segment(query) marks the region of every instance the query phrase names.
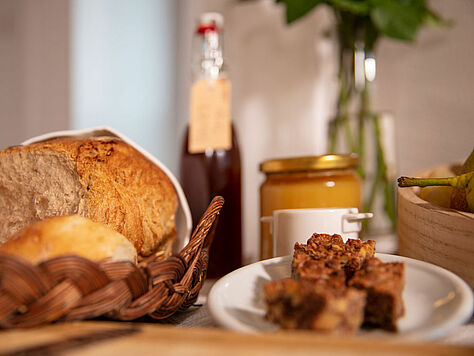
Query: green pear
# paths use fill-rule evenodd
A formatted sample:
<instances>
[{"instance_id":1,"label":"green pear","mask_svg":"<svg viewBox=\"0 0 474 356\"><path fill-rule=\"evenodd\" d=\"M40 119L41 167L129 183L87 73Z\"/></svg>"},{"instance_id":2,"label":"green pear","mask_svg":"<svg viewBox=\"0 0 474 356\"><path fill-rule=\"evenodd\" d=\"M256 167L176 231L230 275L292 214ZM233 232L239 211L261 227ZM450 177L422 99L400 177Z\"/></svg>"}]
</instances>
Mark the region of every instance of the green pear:
<instances>
[{"instance_id":1,"label":"green pear","mask_svg":"<svg viewBox=\"0 0 474 356\"><path fill-rule=\"evenodd\" d=\"M422 187L431 186L449 186L464 193L457 196L462 201L456 201L454 206L462 208L460 210L474 213L474 171L473 171L453 177L441 178L424 178L402 177L398 178L398 183L399 187L403 187L418 186ZM453 205L453 198L451 201L451 207L456 209Z\"/></svg>"},{"instance_id":2,"label":"green pear","mask_svg":"<svg viewBox=\"0 0 474 356\"><path fill-rule=\"evenodd\" d=\"M462 167L462 171L460 172L461 174L466 173L468 173L474 171L474 148L473 150L469 156L464 163Z\"/></svg>"},{"instance_id":3,"label":"green pear","mask_svg":"<svg viewBox=\"0 0 474 356\"><path fill-rule=\"evenodd\" d=\"M466 190L458 188L453 188L451 195L450 207L454 209L464 211L468 211L468 207L466 194ZM474 148L470 155L464 163L461 169L461 174L468 173L474 171Z\"/></svg>"},{"instance_id":4,"label":"green pear","mask_svg":"<svg viewBox=\"0 0 474 356\"><path fill-rule=\"evenodd\" d=\"M450 208L451 206L451 199L453 188L450 186L430 186L421 188L419 194L418 194L420 198L433 204L441 207ZM427 178L451 177L457 175L453 171L451 166L444 165L435 168L428 173Z\"/></svg>"}]
</instances>

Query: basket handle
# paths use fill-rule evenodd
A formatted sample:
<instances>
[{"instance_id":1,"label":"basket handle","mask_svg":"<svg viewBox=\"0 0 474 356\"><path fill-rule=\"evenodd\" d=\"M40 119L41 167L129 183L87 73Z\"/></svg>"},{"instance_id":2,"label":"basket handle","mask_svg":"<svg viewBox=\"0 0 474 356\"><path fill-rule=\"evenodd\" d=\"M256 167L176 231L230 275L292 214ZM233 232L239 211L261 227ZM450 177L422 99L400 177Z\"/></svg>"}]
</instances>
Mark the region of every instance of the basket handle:
<instances>
[{"instance_id":1,"label":"basket handle","mask_svg":"<svg viewBox=\"0 0 474 356\"><path fill-rule=\"evenodd\" d=\"M218 217L224 204L224 198L221 196L215 196L204 213L192 234L189 242L180 253L180 256L188 262L196 253L199 253L202 248L208 249L212 243L215 227L217 224Z\"/></svg>"}]
</instances>

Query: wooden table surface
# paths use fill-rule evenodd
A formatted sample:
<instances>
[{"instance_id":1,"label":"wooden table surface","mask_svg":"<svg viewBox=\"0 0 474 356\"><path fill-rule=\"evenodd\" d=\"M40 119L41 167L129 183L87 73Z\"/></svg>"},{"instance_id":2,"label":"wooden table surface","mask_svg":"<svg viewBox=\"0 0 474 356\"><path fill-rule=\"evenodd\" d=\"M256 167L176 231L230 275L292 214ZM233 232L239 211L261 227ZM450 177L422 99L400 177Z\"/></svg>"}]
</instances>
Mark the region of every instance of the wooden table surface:
<instances>
[{"instance_id":1,"label":"wooden table surface","mask_svg":"<svg viewBox=\"0 0 474 356\"><path fill-rule=\"evenodd\" d=\"M168 356L177 355L268 355L277 356L302 355L306 354L319 355L474 355L474 348L432 343L424 344L407 343L360 338L339 338L325 337L303 332L265 334L255 335L236 333L214 328L181 328L174 326L157 324L88 321L50 325L32 329L4 331L0 333L0 355L102 355L106 356L163 354Z\"/></svg>"},{"instance_id":2,"label":"wooden table surface","mask_svg":"<svg viewBox=\"0 0 474 356\"><path fill-rule=\"evenodd\" d=\"M102 321L88 321L69 323L61 323L30 329L0 331L0 356L9 355L111 355L116 356L125 355L130 356L162 353L167 356L178 355L270 355L274 356L283 355L288 356L309 354L314 355L474 355L474 322L460 327L447 338L443 338L434 343L411 343L392 340L385 340L370 338L340 338L315 335L307 332L282 332L270 334L252 335L227 331L218 327L208 313L206 303L208 292L214 281L208 280L204 285L198 300L202 307L192 307L183 313L178 313L164 321L149 320L139 323L133 323Z\"/></svg>"}]
</instances>

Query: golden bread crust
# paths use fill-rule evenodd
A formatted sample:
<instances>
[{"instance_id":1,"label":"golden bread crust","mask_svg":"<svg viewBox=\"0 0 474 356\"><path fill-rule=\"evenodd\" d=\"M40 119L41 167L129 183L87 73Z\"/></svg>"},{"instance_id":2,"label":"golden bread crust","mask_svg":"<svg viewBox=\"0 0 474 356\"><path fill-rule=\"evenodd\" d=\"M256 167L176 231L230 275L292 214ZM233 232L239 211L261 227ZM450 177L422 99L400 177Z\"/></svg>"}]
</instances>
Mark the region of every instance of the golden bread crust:
<instances>
[{"instance_id":1,"label":"golden bread crust","mask_svg":"<svg viewBox=\"0 0 474 356\"><path fill-rule=\"evenodd\" d=\"M104 225L78 215L49 218L32 224L13 235L10 240L0 246L0 251L22 257L33 263L38 263L51 258L66 255L75 254L96 261L128 261L136 263L137 254L133 245L126 237Z\"/></svg>"},{"instance_id":2,"label":"golden bread crust","mask_svg":"<svg viewBox=\"0 0 474 356\"><path fill-rule=\"evenodd\" d=\"M62 138L33 144L25 146L13 146L0 152L0 156L14 153L42 155L59 155L72 162L73 174L77 175L82 188L79 192L78 206L73 209L75 213L104 224L124 235L132 242L141 256L147 256L158 250L169 250L169 246L176 235L175 228L175 214L177 207L177 197L173 184L165 173L130 145L117 138L103 137L104 138L84 139Z\"/></svg>"}]
</instances>

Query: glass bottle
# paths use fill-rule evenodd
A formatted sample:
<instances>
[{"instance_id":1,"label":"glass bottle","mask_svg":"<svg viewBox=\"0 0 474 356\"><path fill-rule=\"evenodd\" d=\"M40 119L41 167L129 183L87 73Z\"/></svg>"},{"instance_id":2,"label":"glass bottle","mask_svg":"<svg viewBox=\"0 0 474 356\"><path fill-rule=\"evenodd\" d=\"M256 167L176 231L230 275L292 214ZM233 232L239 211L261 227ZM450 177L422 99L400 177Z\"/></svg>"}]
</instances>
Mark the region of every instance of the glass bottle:
<instances>
[{"instance_id":1,"label":"glass bottle","mask_svg":"<svg viewBox=\"0 0 474 356\"><path fill-rule=\"evenodd\" d=\"M189 203L195 227L213 197L219 195L224 197L225 203L219 218L210 251L209 265L207 274L209 278L217 278L228 273L242 265L241 220L241 172L240 153L236 133L230 119L231 102L230 97L230 83L223 72L224 64L222 43L223 19L221 15L216 13L205 13L201 17L196 31L194 35L193 82L191 89L190 118L183 143L180 167L181 183Z\"/></svg>"}]
</instances>

